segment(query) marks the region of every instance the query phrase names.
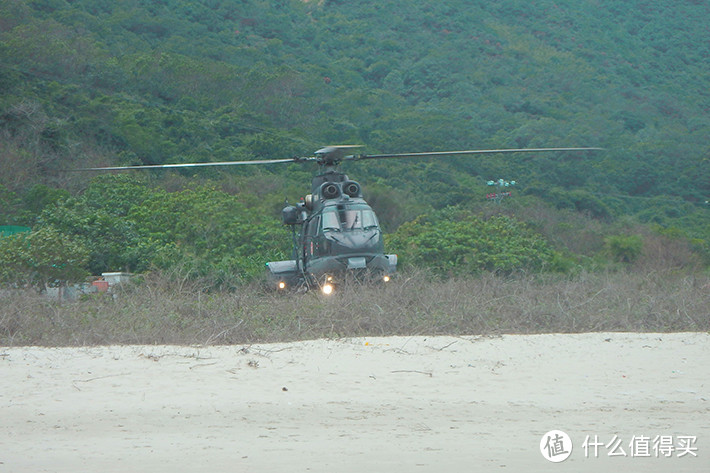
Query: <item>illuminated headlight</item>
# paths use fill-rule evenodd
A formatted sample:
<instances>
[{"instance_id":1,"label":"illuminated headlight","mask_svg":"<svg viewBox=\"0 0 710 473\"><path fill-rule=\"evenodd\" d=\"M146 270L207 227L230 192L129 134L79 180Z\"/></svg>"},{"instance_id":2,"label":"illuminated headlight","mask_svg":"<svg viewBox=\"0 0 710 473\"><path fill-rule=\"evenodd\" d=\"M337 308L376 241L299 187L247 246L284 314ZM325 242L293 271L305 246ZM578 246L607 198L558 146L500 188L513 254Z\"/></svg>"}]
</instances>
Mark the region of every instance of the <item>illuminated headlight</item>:
<instances>
[{"instance_id":1,"label":"illuminated headlight","mask_svg":"<svg viewBox=\"0 0 710 473\"><path fill-rule=\"evenodd\" d=\"M281 290L285 289L286 287L286 283L282 281L281 280L278 284L278 289Z\"/></svg>"},{"instance_id":2,"label":"illuminated headlight","mask_svg":"<svg viewBox=\"0 0 710 473\"><path fill-rule=\"evenodd\" d=\"M321 288L322 293L325 295L329 295L333 293L334 287L332 284L328 283L325 283Z\"/></svg>"},{"instance_id":3,"label":"illuminated headlight","mask_svg":"<svg viewBox=\"0 0 710 473\"><path fill-rule=\"evenodd\" d=\"M383 278L384 283L385 282L389 282L390 281L390 277L389 275L385 275Z\"/></svg>"}]
</instances>

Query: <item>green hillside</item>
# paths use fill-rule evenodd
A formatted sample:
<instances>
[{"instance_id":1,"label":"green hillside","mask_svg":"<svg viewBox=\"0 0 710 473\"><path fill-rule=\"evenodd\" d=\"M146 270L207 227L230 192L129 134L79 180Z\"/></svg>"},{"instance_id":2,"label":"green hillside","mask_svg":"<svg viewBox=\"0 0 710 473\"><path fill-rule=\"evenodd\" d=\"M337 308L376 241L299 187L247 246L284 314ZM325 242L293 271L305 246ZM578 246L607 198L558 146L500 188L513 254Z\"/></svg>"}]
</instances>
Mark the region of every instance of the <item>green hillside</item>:
<instances>
[{"instance_id":1,"label":"green hillside","mask_svg":"<svg viewBox=\"0 0 710 473\"><path fill-rule=\"evenodd\" d=\"M301 156L329 144L363 144L367 153L484 148L590 146L606 148L604 152L398 160L351 165L344 170L361 182L398 251L407 252L405 236L416 240L430 230L424 222L452 221L455 207L474 224L499 213L544 236L551 248L549 265L587 264L612 247L607 237L641 235L647 243L657 238L679 241L702 258L710 253L710 78L710 3L699 1L607 1L412 2L276 1L7 0L0 3L0 224L50 228L81 244L85 271L162 268L180 260L199 261L194 271L250 275L265 258L288 254L289 235L277 222L284 197L293 202L306 193L312 169L295 165L157 173L101 178L65 170L94 165L213 161ZM512 198L497 208L485 199L487 180L514 179L519 183ZM593 235L588 245L580 245L581 235ZM426 261L413 253L410 261Z\"/></svg>"}]
</instances>

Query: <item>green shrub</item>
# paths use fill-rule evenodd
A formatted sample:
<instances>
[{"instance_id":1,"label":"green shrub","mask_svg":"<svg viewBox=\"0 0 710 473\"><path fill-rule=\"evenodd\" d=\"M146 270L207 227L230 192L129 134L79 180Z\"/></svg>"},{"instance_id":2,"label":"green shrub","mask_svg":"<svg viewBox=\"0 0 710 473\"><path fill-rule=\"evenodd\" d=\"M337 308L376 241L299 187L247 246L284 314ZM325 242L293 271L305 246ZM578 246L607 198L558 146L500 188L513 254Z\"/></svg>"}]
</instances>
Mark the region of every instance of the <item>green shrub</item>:
<instances>
[{"instance_id":1,"label":"green shrub","mask_svg":"<svg viewBox=\"0 0 710 473\"><path fill-rule=\"evenodd\" d=\"M632 263L638 259L642 251L643 245L643 239L638 235L613 235L605 238L605 249L610 256L615 261L625 263Z\"/></svg>"},{"instance_id":2,"label":"green shrub","mask_svg":"<svg viewBox=\"0 0 710 473\"><path fill-rule=\"evenodd\" d=\"M388 238L388 250L397 253L404 265L426 268L440 274L471 274L486 270L507 273L522 270L538 270L551 267L555 258L553 250L542 237L529 229L525 224L507 216L496 216L486 219L461 212L455 213L446 211L430 217L420 217L403 225Z\"/></svg>"}]
</instances>

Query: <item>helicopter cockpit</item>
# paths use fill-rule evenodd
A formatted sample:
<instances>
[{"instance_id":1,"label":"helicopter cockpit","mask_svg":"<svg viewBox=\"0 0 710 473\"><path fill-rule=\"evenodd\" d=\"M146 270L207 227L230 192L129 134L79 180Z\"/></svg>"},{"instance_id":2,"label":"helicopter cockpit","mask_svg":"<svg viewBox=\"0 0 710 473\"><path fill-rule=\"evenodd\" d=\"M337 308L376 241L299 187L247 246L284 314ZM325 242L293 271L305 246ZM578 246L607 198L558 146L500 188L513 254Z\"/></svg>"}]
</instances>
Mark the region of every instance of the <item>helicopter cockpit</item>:
<instances>
[{"instance_id":1,"label":"helicopter cockpit","mask_svg":"<svg viewBox=\"0 0 710 473\"><path fill-rule=\"evenodd\" d=\"M364 204L360 204L345 206L341 204L323 210L322 217L322 232L364 230L379 229L379 224L376 216L370 207Z\"/></svg>"}]
</instances>

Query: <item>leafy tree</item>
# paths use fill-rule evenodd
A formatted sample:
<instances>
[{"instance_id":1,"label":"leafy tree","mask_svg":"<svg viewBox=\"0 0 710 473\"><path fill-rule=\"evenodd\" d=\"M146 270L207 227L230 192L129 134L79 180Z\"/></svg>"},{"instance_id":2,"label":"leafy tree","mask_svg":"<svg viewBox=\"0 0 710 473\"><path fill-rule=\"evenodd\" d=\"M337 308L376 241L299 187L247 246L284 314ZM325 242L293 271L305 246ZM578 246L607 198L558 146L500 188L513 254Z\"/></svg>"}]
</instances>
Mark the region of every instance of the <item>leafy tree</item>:
<instances>
[{"instance_id":1,"label":"leafy tree","mask_svg":"<svg viewBox=\"0 0 710 473\"><path fill-rule=\"evenodd\" d=\"M486 219L467 214L459 211L436 214L431 217L420 217L399 227L397 231L388 237L389 250L398 254L404 264L428 269L440 274L459 273L475 273L486 270L508 273L521 270L540 270L551 264L554 257L554 252L543 238L533 232L525 225L510 217L496 216Z\"/></svg>"},{"instance_id":2,"label":"leafy tree","mask_svg":"<svg viewBox=\"0 0 710 473\"><path fill-rule=\"evenodd\" d=\"M69 192L63 189L57 189L41 184L37 184L29 189L22 197L23 206L34 219L48 206L60 201L64 200L70 197Z\"/></svg>"},{"instance_id":3,"label":"leafy tree","mask_svg":"<svg viewBox=\"0 0 710 473\"><path fill-rule=\"evenodd\" d=\"M283 259L288 253L288 235L277 220L262 209L248 209L238 198L220 191L213 187L201 187L174 192L151 188L125 175L117 176L104 176L95 180L81 197L67 199L45 210L39 221L42 226L53 228L82 242L89 252L88 268L93 274L121 270L139 272L154 268L167 268L178 264L191 267L195 274L209 274L213 268L224 275L232 274L231 279L250 278L262 273L264 262L274 259Z\"/></svg>"},{"instance_id":4,"label":"leafy tree","mask_svg":"<svg viewBox=\"0 0 710 473\"><path fill-rule=\"evenodd\" d=\"M22 286L27 285L32 286L41 291L47 286L56 285L62 285L83 280L88 274L85 268L88 258L88 251L78 242L52 228L42 228L29 233L22 233L0 239L0 281L9 284Z\"/></svg>"},{"instance_id":5,"label":"leafy tree","mask_svg":"<svg viewBox=\"0 0 710 473\"><path fill-rule=\"evenodd\" d=\"M11 191L4 186L0 184L0 224L5 225L24 223L24 220L21 216L20 200L15 193Z\"/></svg>"},{"instance_id":6,"label":"leafy tree","mask_svg":"<svg viewBox=\"0 0 710 473\"><path fill-rule=\"evenodd\" d=\"M249 278L261 273L265 262L272 258L283 259L288 253L288 235L279 222L259 209L247 209L237 198L210 187L202 187L174 193L159 192L143 205L134 207L129 217L135 224L141 237L164 245L175 244L185 256L189 256L196 262L200 272L205 272L205 268L214 265L222 272L231 272L237 277Z\"/></svg>"}]
</instances>

